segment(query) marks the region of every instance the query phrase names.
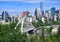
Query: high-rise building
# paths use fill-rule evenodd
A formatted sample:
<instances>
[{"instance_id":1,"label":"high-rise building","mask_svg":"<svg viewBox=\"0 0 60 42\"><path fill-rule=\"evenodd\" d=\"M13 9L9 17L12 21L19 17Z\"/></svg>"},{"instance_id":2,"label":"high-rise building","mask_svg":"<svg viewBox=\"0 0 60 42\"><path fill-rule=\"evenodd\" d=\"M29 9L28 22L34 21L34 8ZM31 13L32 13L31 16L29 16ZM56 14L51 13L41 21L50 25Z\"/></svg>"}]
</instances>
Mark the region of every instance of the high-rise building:
<instances>
[{"instance_id":1,"label":"high-rise building","mask_svg":"<svg viewBox=\"0 0 60 42\"><path fill-rule=\"evenodd\" d=\"M40 9L43 10L43 2L40 2Z\"/></svg>"},{"instance_id":2,"label":"high-rise building","mask_svg":"<svg viewBox=\"0 0 60 42\"><path fill-rule=\"evenodd\" d=\"M58 16L59 22L60 20L60 8L59 11Z\"/></svg>"},{"instance_id":3,"label":"high-rise building","mask_svg":"<svg viewBox=\"0 0 60 42\"><path fill-rule=\"evenodd\" d=\"M43 6L43 2L40 2L40 8L41 12L40 10L42 16L43 14L44 16Z\"/></svg>"},{"instance_id":4,"label":"high-rise building","mask_svg":"<svg viewBox=\"0 0 60 42\"><path fill-rule=\"evenodd\" d=\"M41 20L42 15L44 15L43 6L43 2L40 2L40 8L36 8L35 11L35 15L37 20Z\"/></svg>"},{"instance_id":5,"label":"high-rise building","mask_svg":"<svg viewBox=\"0 0 60 42\"><path fill-rule=\"evenodd\" d=\"M45 12L45 16L48 22L49 18L49 10L46 10Z\"/></svg>"},{"instance_id":6,"label":"high-rise building","mask_svg":"<svg viewBox=\"0 0 60 42\"><path fill-rule=\"evenodd\" d=\"M55 7L52 7L51 10L51 20L54 20L55 11Z\"/></svg>"},{"instance_id":7,"label":"high-rise building","mask_svg":"<svg viewBox=\"0 0 60 42\"><path fill-rule=\"evenodd\" d=\"M57 21L57 15L55 13L54 17L54 21Z\"/></svg>"},{"instance_id":8,"label":"high-rise building","mask_svg":"<svg viewBox=\"0 0 60 42\"><path fill-rule=\"evenodd\" d=\"M3 21L8 22L8 19L9 15L7 11L3 11L2 14L2 20L5 20Z\"/></svg>"},{"instance_id":9,"label":"high-rise building","mask_svg":"<svg viewBox=\"0 0 60 42\"><path fill-rule=\"evenodd\" d=\"M37 7L35 10L35 15L37 20Z\"/></svg>"},{"instance_id":10,"label":"high-rise building","mask_svg":"<svg viewBox=\"0 0 60 42\"><path fill-rule=\"evenodd\" d=\"M58 17L59 13L59 10L56 10L55 13L57 22L59 19L59 15Z\"/></svg>"},{"instance_id":11,"label":"high-rise building","mask_svg":"<svg viewBox=\"0 0 60 42\"><path fill-rule=\"evenodd\" d=\"M41 11L40 8L36 8L35 11L35 15L37 20L40 20L41 15Z\"/></svg>"},{"instance_id":12,"label":"high-rise building","mask_svg":"<svg viewBox=\"0 0 60 42\"><path fill-rule=\"evenodd\" d=\"M49 14L49 18L48 16L50 22L51 20L51 10L49 10L48 12Z\"/></svg>"}]
</instances>

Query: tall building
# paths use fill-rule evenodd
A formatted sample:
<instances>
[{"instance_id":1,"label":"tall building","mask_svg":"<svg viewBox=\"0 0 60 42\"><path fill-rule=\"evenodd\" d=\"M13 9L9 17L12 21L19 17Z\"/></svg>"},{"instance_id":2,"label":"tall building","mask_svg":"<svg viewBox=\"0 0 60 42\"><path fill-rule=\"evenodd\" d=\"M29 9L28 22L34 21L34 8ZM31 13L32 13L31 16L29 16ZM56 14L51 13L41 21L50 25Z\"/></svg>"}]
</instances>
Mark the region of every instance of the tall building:
<instances>
[{"instance_id":1,"label":"tall building","mask_svg":"<svg viewBox=\"0 0 60 42\"><path fill-rule=\"evenodd\" d=\"M2 20L5 20L3 21L8 22L8 21L9 17L8 19L9 15L7 11L3 11L2 14Z\"/></svg>"},{"instance_id":2,"label":"tall building","mask_svg":"<svg viewBox=\"0 0 60 42\"><path fill-rule=\"evenodd\" d=\"M35 10L35 15L37 20L37 7Z\"/></svg>"},{"instance_id":3,"label":"tall building","mask_svg":"<svg viewBox=\"0 0 60 42\"><path fill-rule=\"evenodd\" d=\"M60 20L60 9L58 10L57 11L57 15L59 22Z\"/></svg>"},{"instance_id":4,"label":"tall building","mask_svg":"<svg viewBox=\"0 0 60 42\"><path fill-rule=\"evenodd\" d=\"M40 10L42 16L43 14L44 16L43 6L43 2L40 2L40 8L41 12Z\"/></svg>"},{"instance_id":5,"label":"tall building","mask_svg":"<svg viewBox=\"0 0 60 42\"><path fill-rule=\"evenodd\" d=\"M35 15L37 20L40 20L41 16L41 12L40 8L36 8L35 11Z\"/></svg>"},{"instance_id":6,"label":"tall building","mask_svg":"<svg viewBox=\"0 0 60 42\"><path fill-rule=\"evenodd\" d=\"M43 10L43 2L40 2L40 9Z\"/></svg>"},{"instance_id":7,"label":"tall building","mask_svg":"<svg viewBox=\"0 0 60 42\"><path fill-rule=\"evenodd\" d=\"M49 12L49 18L48 16L50 22L51 20L51 10L49 10L48 14Z\"/></svg>"},{"instance_id":8,"label":"tall building","mask_svg":"<svg viewBox=\"0 0 60 42\"><path fill-rule=\"evenodd\" d=\"M56 10L55 13L57 22L59 19L59 15L58 17L59 13L59 10Z\"/></svg>"},{"instance_id":9,"label":"tall building","mask_svg":"<svg viewBox=\"0 0 60 42\"><path fill-rule=\"evenodd\" d=\"M27 18L27 21L32 22L32 15L30 13Z\"/></svg>"},{"instance_id":10,"label":"tall building","mask_svg":"<svg viewBox=\"0 0 60 42\"><path fill-rule=\"evenodd\" d=\"M45 16L48 22L49 20L49 10L46 10L45 12Z\"/></svg>"},{"instance_id":11,"label":"tall building","mask_svg":"<svg viewBox=\"0 0 60 42\"><path fill-rule=\"evenodd\" d=\"M35 15L37 20L41 20L42 15L44 15L43 6L43 2L40 2L40 8L36 8L35 11Z\"/></svg>"},{"instance_id":12,"label":"tall building","mask_svg":"<svg viewBox=\"0 0 60 42\"><path fill-rule=\"evenodd\" d=\"M55 21L54 20L55 10L55 7L52 7L51 10L51 20Z\"/></svg>"},{"instance_id":13,"label":"tall building","mask_svg":"<svg viewBox=\"0 0 60 42\"><path fill-rule=\"evenodd\" d=\"M57 15L55 13L54 17L54 21L57 21Z\"/></svg>"}]
</instances>

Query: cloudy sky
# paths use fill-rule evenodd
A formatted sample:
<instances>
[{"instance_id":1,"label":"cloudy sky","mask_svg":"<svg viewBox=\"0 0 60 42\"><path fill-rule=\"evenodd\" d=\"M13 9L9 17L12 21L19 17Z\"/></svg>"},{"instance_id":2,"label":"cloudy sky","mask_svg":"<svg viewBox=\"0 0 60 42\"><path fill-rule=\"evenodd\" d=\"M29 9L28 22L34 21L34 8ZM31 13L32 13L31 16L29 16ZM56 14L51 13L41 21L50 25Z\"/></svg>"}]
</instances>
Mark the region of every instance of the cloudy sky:
<instances>
[{"instance_id":1,"label":"cloudy sky","mask_svg":"<svg viewBox=\"0 0 60 42\"><path fill-rule=\"evenodd\" d=\"M8 11L9 15L16 14L22 14L23 11L28 10L29 10L31 14L34 14L35 9L40 7L40 2L42 1L43 3L43 8L44 10L48 10L52 8L52 7L56 7L56 9L60 9L60 0L4 0L0 0L0 13L1 15L2 11Z\"/></svg>"}]
</instances>

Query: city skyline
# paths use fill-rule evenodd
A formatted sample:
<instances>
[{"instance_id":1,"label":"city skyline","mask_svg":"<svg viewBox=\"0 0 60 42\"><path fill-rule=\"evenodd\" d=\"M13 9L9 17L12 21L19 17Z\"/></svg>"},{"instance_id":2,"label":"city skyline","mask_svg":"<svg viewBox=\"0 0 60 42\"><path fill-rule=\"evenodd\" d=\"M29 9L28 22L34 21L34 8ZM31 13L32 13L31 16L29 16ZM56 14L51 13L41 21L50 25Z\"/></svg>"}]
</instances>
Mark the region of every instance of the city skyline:
<instances>
[{"instance_id":1,"label":"city skyline","mask_svg":"<svg viewBox=\"0 0 60 42\"><path fill-rule=\"evenodd\" d=\"M36 8L40 8L40 2L42 1L43 3L43 8L44 10L48 10L52 8L53 7L57 8L55 9L60 9L60 4L59 6L60 3L59 2L60 0L50 0L52 1L48 0L43 0L44 1L41 0L8 0L10 1L6 0L1 0L3 1L0 0L0 15L3 11L7 11L9 13L10 17L12 14L22 14L23 11L27 10L32 14L34 14ZM11 14L11 15L10 15L10 14Z\"/></svg>"}]
</instances>

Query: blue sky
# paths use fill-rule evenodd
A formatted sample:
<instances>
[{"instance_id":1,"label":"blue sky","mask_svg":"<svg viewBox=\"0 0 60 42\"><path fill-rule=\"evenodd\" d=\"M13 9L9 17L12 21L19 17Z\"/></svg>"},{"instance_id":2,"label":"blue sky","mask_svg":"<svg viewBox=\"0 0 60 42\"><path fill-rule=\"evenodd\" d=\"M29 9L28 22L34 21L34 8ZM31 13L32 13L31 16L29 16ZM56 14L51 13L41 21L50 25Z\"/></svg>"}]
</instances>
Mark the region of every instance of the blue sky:
<instances>
[{"instance_id":1,"label":"blue sky","mask_svg":"<svg viewBox=\"0 0 60 42\"><path fill-rule=\"evenodd\" d=\"M52 8L50 7L56 7L56 9L60 9L60 0L4 0L0 0L0 13L1 15L2 11L8 11L8 12L10 16L14 14L22 14L23 11L28 10L29 10L31 14L34 14L35 9L40 7L40 2L42 1L43 3L43 8L44 10L48 10Z\"/></svg>"}]
</instances>

